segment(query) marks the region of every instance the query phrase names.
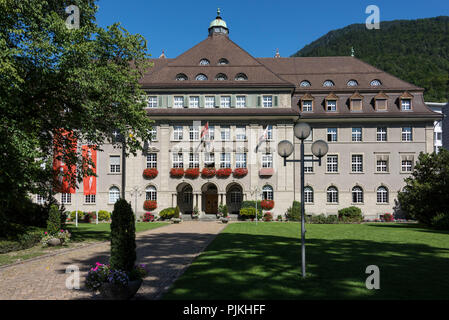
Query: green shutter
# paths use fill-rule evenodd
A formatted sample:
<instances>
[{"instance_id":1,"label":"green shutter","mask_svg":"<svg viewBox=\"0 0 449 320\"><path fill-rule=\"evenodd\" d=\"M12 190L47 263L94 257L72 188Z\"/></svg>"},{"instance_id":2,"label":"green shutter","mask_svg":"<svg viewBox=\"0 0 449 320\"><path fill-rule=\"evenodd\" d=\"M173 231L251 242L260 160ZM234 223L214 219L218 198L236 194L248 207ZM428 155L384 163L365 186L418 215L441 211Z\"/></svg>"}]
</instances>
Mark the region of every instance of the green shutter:
<instances>
[{"instance_id":1,"label":"green shutter","mask_svg":"<svg viewBox=\"0 0 449 320\"><path fill-rule=\"evenodd\" d=\"M231 108L235 108L236 106L236 97L237 96L233 95L231 97Z\"/></svg>"},{"instance_id":2,"label":"green shutter","mask_svg":"<svg viewBox=\"0 0 449 320\"><path fill-rule=\"evenodd\" d=\"M261 95L257 96L257 107L261 107L261 96L259 96Z\"/></svg>"},{"instance_id":3,"label":"green shutter","mask_svg":"<svg viewBox=\"0 0 449 320\"><path fill-rule=\"evenodd\" d=\"M199 106L200 108L204 108L205 104L205 98L204 96L200 96L199 101Z\"/></svg>"},{"instance_id":4,"label":"green shutter","mask_svg":"<svg viewBox=\"0 0 449 320\"><path fill-rule=\"evenodd\" d=\"M220 96L219 95L215 95L215 106L218 107L220 106Z\"/></svg>"},{"instance_id":5,"label":"green shutter","mask_svg":"<svg viewBox=\"0 0 449 320\"><path fill-rule=\"evenodd\" d=\"M276 94L274 97L274 106L277 107L278 105L278 97Z\"/></svg>"},{"instance_id":6,"label":"green shutter","mask_svg":"<svg viewBox=\"0 0 449 320\"><path fill-rule=\"evenodd\" d=\"M159 95L158 98L158 107L162 107L163 105L163 96Z\"/></svg>"},{"instance_id":7,"label":"green shutter","mask_svg":"<svg viewBox=\"0 0 449 320\"><path fill-rule=\"evenodd\" d=\"M184 107L188 107L189 105L189 96L185 95L184 94L184 98L183 105Z\"/></svg>"},{"instance_id":8,"label":"green shutter","mask_svg":"<svg viewBox=\"0 0 449 320\"><path fill-rule=\"evenodd\" d=\"M172 108L173 106L173 96L169 95L168 97L167 95L167 106L168 108Z\"/></svg>"}]
</instances>

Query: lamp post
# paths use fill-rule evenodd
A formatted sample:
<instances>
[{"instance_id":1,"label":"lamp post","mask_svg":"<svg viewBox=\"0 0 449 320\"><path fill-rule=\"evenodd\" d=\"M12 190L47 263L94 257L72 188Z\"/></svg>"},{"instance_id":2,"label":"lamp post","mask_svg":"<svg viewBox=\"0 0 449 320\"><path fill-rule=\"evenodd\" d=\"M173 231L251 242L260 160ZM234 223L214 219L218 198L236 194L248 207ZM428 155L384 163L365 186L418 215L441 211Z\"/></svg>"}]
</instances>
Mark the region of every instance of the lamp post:
<instances>
[{"instance_id":1,"label":"lamp post","mask_svg":"<svg viewBox=\"0 0 449 320\"><path fill-rule=\"evenodd\" d=\"M137 186L134 186L131 190L130 196L133 197L134 195L135 199L135 218L137 224L137 197L140 196L138 197L142 196L143 192L143 189L141 189Z\"/></svg>"},{"instance_id":2,"label":"lamp post","mask_svg":"<svg viewBox=\"0 0 449 320\"><path fill-rule=\"evenodd\" d=\"M311 128L307 123L301 122L294 125L294 135L301 141L300 154L300 159L286 160L294 152L294 146L289 140L283 140L278 143L278 153L284 160L284 166L286 166L287 162L300 162L301 166L300 174L301 184L301 244L302 266L302 275L304 279L306 277L305 258L305 221L304 186L304 162L318 162L321 167L321 159L328 151L328 144L322 140L315 141L312 145L312 153L319 159L304 159L304 140L311 134Z\"/></svg>"},{"instance_id":3,"label":"lamp post","mask_svg":"<svg viewBox=\"0 0 449 320\"><path fill-rule=\"evenodd\" d=\"M255 186L255 188L250 191L251 195L255 194L255 200L256 198L255 202L256 214L256 226L258 222L258 210L257 205L258 195L260 194L261 188L260 190L259 186Z\"/></svg>"}]
</instances>

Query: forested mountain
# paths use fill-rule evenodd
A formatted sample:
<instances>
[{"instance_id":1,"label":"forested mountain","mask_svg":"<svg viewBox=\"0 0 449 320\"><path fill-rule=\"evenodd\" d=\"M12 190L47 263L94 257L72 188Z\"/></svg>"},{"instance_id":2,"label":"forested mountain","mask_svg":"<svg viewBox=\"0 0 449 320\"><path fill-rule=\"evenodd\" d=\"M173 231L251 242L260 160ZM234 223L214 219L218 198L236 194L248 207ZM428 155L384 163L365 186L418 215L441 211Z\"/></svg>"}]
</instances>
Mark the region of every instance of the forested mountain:
<instances>
[{"instance_id":1,"label":"forested mountain","mask_svg":"<svg viewBox=\"0 0 449 320\"><path fill-rule=\"evenodd\" d=\"M449 16L440 16L438 17L413 20L399 20L380 22L380 29L374 29L368 30L364 24L353 24L341 29L331 31L305 47L292 56L302 57L311 56L347 56L351 54L351 47L353 47L356 57L374 66L413 84L425 88L425 100L437 102L447 101L449 93Z\"/></svg>"}]
</instances>

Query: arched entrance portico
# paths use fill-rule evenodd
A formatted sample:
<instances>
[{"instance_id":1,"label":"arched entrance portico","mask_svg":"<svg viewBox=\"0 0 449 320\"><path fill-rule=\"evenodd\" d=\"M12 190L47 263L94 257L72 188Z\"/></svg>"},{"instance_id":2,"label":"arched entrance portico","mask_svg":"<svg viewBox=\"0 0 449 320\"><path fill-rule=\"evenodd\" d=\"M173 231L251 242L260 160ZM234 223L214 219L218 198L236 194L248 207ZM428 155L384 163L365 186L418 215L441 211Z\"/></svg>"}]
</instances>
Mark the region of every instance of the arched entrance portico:
<instances>
[{"instance_id":1,"label":"arched entrance portico","mask_svg":"<svg viewBox=\"0 0 449 320\"><path fill-rule=\"evenodd\" d=\"M218 210L218 190L216 185L212 183L207 183L202 186L201 191L202 189L202 211L203 211L207 214L217 214Z\"/></svg>"},{"instance_id":2,"label":"arched entrance portico","mask_svg":"<svg viewBox=\"0 0 449 320\"><path fill-rule=\"evenodd\" d=\"M228 213L233 214L238 214L241 208L242 203L243 199L243 188L237 183L232 183L227 186L226 191L226 204L228 209Z\"/></svg>"},{"instance_id":3,"label":"arched entrance portico","mask_svg":"<svg viewBox=\"0 0 449 320\"><path fill-rule=\"evenodd\" d=\"M179 184L176 189L177 191L177 204L182 214L191 214L193 210L193 190L191 185L187 183L183 182L183 183Z\"/></svg>"}]
</instances>

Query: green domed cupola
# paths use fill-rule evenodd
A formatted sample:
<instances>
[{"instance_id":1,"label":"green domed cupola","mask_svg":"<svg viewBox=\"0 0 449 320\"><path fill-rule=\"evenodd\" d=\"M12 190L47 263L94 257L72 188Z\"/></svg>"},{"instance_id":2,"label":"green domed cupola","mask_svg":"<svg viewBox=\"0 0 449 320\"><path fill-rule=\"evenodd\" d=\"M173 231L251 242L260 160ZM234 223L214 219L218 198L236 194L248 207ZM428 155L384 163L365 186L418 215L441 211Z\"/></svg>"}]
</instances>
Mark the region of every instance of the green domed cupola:
<instances>
[{"instance_id":1,"label":"green domed cupola","mask_svg":"<svg viewBox=\"0 0 449 320\"><path fill-rule=\"evenodd\" d=\"M217 11L217 15L216 19L211 22L209 27L208 29L209 31L209 35L211 35L215 33L224 34L226 34L226 36L229 32L229 30L225 21L221 18L220 14L220 10L218 7Z\"/></svg>"}]
</instances>

